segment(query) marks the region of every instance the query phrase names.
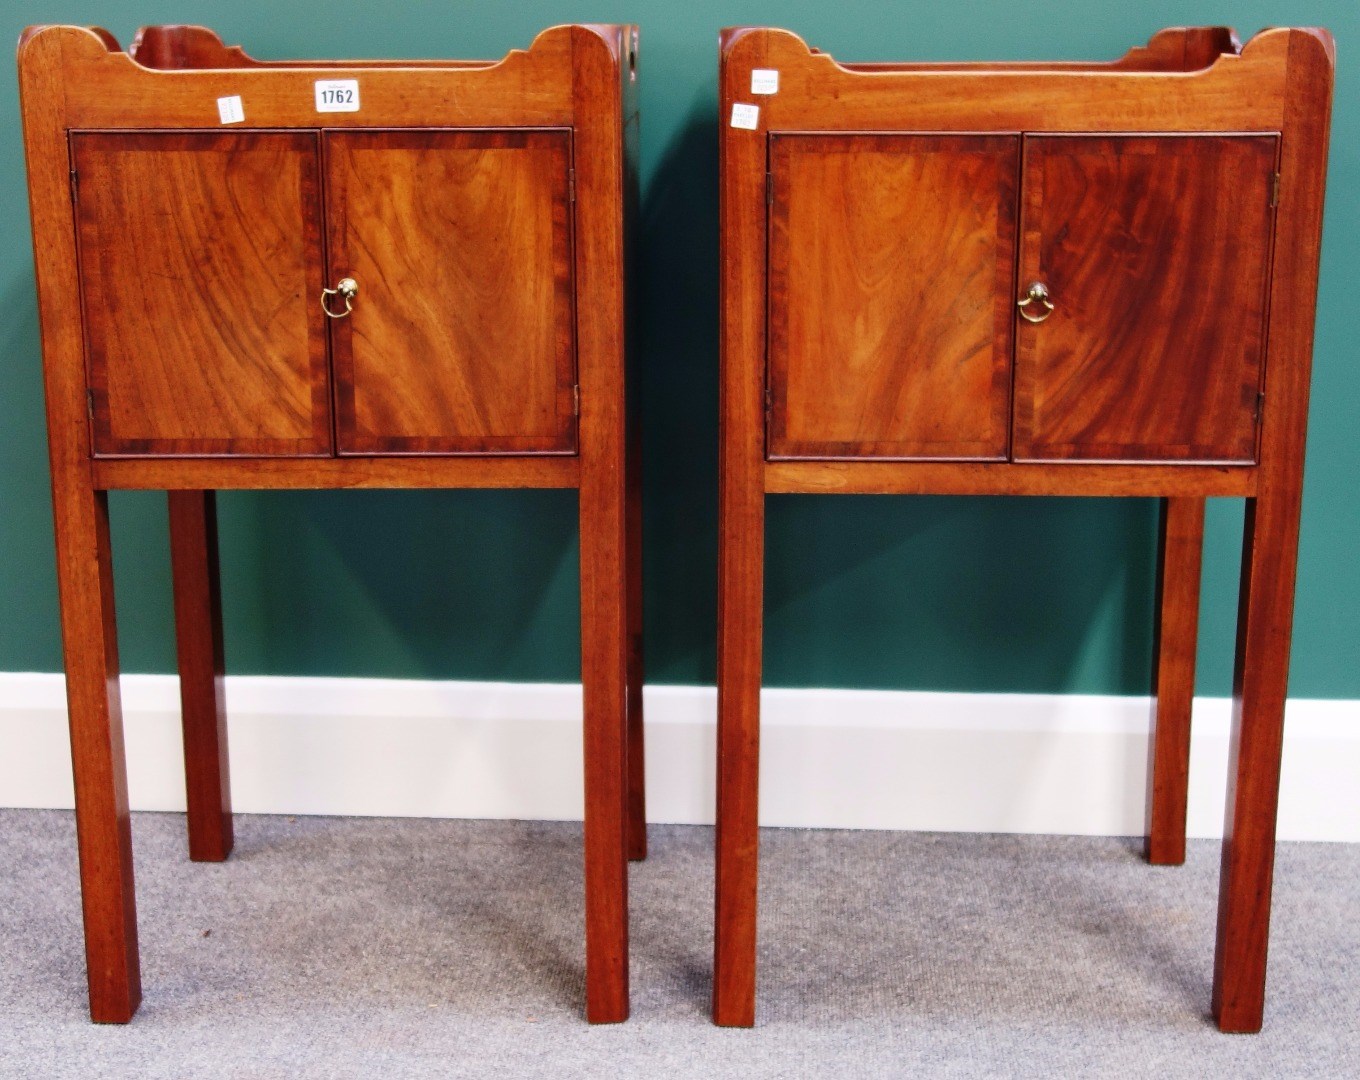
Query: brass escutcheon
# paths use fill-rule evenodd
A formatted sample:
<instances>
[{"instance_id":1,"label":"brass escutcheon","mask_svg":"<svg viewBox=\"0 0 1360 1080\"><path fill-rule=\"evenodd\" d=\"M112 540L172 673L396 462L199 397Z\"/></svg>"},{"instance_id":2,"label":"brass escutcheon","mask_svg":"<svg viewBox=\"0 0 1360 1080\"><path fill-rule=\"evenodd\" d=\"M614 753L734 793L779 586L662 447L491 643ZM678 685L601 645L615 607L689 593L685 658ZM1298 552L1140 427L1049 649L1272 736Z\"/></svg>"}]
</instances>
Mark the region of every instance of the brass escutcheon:
<instances>
[{"instance_id":1,"label":"brass escutcheon","mask_svg":"<svg viewBox=\"0 0 1360 1080\"><path fill-rule=\"evenodd\" d=\"M340 280L335 288L323 288L321 298L321 305L326 315L331 318L342 318L350 314L353 309L352 302L358 291L358 284L353 278L345 277ZM338 295L344 300L344 310L339 312L331 310L328 301L328 296Z\"/></svg>"},{"instance_id":2,"label":"brass escutcheon","mask_svg":"<svg viewBox=\"0 0 1360 1080\"><path fill-rule=\"evenodd\" d=\"M1036 281L1029 285L1025 296L1017 301L1017 306L1021 316L1031 323L1040 323L1047 319L1054 309L1055 305L1051 302L1049 292L1046 286L1041 282ZM1027 308L1034 303L1042 306L1043 310L1036 314L1032 314Z\"/></svg>"}]
</instances>

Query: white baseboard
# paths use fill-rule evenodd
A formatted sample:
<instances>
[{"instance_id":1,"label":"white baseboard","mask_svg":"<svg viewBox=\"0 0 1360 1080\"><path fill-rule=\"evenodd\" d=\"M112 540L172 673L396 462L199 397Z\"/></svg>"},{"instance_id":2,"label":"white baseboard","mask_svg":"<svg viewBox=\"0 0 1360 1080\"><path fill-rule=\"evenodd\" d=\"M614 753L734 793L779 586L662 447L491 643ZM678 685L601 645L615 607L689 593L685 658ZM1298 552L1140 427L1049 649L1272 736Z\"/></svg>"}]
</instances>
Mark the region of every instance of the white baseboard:
<instances>
[{"instance_id":1,"label":"white baseboard","mask_svg":"<svg viewBox=\"0 0 1360 1080\"><path fill-rule=\"evenodd\" d=\"M762 742L762 823L780 826L1116 835L1143 832L1149 706L1146 698L828 690L766 690ZM241 812L579 820L582 802L579 686L322 678L232 677L227 689L234 808ZM1279 829L1280 839L1360 841L1360 701L1291 700L1288 707ZM711 823L714 803L714 690L700 687L648 686L645 698L649 821ZM73 799L62 676L0 672L0 806L69 808ZM134 810L183 810L184 803L176 678L132 674L122 679L130 794ZM1227 699L1199 699L1195 707L1188 832L1199 837L1222 836L1229 717Z\"/></svg>"}]
</instances>

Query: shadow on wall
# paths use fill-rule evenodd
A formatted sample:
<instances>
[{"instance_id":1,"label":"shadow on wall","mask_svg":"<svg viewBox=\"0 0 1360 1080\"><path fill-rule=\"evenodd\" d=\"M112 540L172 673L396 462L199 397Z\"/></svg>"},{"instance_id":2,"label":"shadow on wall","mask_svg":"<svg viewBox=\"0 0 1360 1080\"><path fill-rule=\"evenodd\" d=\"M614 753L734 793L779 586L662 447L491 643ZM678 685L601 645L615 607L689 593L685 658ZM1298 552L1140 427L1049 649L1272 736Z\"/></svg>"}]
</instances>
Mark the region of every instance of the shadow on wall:
<instances>
[{"instance_id":1,"label":"shadow on wall","mask_svg":"<svg viewBox=\"0 0 1360 1080\"><path fill-rule=\"evenodd\" d=\"M22 272L17 272L0 297L5 316L0 333L0 401L4 401L4 423L0 430L0 551L3 555L5 621L8 625L1 667L13 670L49 670L54 658L60 658L60 631L57 604L49 473L36 294L31 259Z\"/></svg>"},{"instance_id":2,"label":"shadow on wall","mask_svg":"<svg viewBox=\"0 0 1360 1080\"><path fill-rule=\"evenodd\" d=\"M229 495L231 536L223 536L223 569L228 667L232 670L287 674L299 673L442 679L573 681L579 679L577 502L574 491L361 491L235 493Z\"/></svg>"},{"instance_id":3,"label":"shadow on wall","mask_svg":"<svg viewBox=\"0 0 1360 1080\"><path fill-rule=\"evenodd\" d=\"M765 678L768 685L799 686L839 685L982 691L1062 689L1078 692L1145 694L1150 684L1157 509L1154 500L860 496L781 496L768 499Z\"/></svg>"}]
</instances>

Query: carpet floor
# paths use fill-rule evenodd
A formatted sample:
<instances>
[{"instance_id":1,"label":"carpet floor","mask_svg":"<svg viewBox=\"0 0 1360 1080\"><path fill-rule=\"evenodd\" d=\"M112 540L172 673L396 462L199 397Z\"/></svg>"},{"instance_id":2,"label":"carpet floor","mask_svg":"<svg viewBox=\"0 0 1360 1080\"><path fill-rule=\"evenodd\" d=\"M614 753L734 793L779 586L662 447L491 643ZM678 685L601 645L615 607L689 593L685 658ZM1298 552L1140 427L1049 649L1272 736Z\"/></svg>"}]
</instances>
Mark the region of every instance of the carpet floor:
<instances>
[{"instance_id":1,"label":"carpet floor","mask_svg":"<svg viewBox=\"0 0 1360 1080\"><path fill-rule=\"evenodd\" d=\"M180 815L133 815L145 1002L130 1026L94 1026L87 1021L73 820L68 812L0 810L0 1077L167 1078L642 1077L1360 1077L1360 845L1283 844L1279 846L1266 1027L1258 1036L1222 1036L1208 1019L1219 845L1194 841L1184 868L1149 868L1130 839L773 830L762 835L761 967L757 1029L717 1030L707 1018L711 960L711 829L654 825L649 860L632 868L632 1020L597 1028L583 1023L580 827L573 824L238 816L236 853L226 864L189 864Z\"/></svg>"}]
</instances>

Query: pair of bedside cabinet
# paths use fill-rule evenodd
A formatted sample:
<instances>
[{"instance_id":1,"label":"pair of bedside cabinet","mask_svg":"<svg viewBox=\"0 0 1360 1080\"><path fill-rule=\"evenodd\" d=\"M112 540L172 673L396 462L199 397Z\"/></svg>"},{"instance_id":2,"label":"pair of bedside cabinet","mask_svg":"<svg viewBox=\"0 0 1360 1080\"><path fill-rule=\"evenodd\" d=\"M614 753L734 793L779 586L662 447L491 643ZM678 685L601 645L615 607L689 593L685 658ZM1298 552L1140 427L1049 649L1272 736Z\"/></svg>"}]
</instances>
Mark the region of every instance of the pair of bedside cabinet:
<instances>
[{"instance_id":1,"label":"pair of bedside cabinet","mask_svg":"<svg viewBox=\"0 0 1360 1080\"><path fill-rule=\"evenodd\" d=\"M645 855L642 773L637 421L625 392L625 242L635 204L635 28L559 26L500 62L258 63L197 27L146 28L125 55L105 32L62 27L29 32L19 50L43 337L93 1017L128 1020L140 994L105 507L110 488L169 489L193 858L224 858L231 846L212 490L223 487L579 487L586 792L587 1018L602 1022L627 1016L627 858ZM1148 852L1152 862L1181 862L1204 498L1247 499L1231 776L1212 1005L1224 1031L1260 1027L1333 59L1325 30L1266 30L1242 48L1225 28L1169 29L1112 64L840 64L783 30L730 29L721 36L721 399L718 789L714 1020L728 1026L754 1023L764 496L779 492L1143 496L1163 499Z\"/></svg>"}]
</instances>

